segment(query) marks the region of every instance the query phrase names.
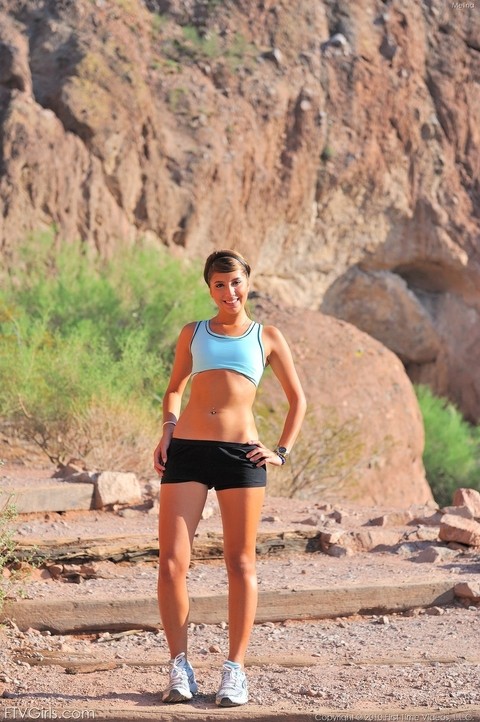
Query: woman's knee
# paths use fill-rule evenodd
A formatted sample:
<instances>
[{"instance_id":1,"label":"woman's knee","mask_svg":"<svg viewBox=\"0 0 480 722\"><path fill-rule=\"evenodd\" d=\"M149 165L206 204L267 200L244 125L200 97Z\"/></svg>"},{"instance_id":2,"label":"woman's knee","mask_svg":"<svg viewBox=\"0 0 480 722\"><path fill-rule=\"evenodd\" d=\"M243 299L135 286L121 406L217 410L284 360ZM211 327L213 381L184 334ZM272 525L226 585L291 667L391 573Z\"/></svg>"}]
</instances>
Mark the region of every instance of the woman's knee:
<instances>
[{"instance_id":1,"label":"woman's knee","mask_svg":"<svg viewBox=\"0 0 480 722\"><path fill-rule=\"evenodd\" d=\"M160 581L169 582L182 580L186 579L189 567L189 561L177 557L160 554L159 563L159 577Z\"/></svg>"},{"instance_id":2,"label":"woman's knee","mask_svg":"<svg viewBox=\"0 0 480 722\"><path fill-rule=\"evenodd\" d=\"M229 576L233 576L247 578L251 578L256 576L256 560L254 555L243 553L236 554L234 553L225 556L225 563Z\"/></svg>"}]
</instances>

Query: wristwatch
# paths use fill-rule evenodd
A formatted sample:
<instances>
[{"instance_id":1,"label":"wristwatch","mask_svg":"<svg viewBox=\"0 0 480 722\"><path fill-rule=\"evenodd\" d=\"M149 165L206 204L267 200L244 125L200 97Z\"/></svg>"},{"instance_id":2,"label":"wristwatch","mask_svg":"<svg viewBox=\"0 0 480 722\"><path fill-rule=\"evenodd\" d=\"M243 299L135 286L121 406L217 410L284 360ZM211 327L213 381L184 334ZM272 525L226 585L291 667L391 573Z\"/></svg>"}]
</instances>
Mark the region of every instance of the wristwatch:
<instances>
[{"instance_id":1,"label":"wristwatch","mask_svg":"<svg viewBox=\"0 0 480 722\"><path fill-rule=\"evenodd\" d=\"M275 453L279 456L282 461L282 465L285 463L287 458L289 454L289 452L287 448L283 446L277 446L274 450Z\"/></svg>"}]
</instances>

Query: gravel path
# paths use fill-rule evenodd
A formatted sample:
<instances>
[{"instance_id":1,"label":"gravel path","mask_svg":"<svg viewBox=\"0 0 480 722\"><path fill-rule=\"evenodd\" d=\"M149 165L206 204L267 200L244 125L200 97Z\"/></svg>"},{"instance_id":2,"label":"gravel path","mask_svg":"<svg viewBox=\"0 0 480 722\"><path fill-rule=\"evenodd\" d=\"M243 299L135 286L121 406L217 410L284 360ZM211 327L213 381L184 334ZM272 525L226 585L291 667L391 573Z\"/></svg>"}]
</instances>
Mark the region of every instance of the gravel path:
<instances>
[{"instance_id":1,"label":"gravel path","mask_svg":"<svg viewBox=\"0 0 480 722\"><path fill-rule=\"evenodd\" d=\"M452 580L452 586L458 582L472 578L472 569L480 570L480 555L473 555L456 563L448 562L436 565L419 564L395 554L379 553L336 559L320 553L306 554L289 554L288 559L271 557L259 559L257 563L259 591L294 590L345 585L381 584L386 578L390 584L420 581ZM79 584L63 583L52 579L47 572L42 579L23 580L11 585L8 594L9 598L34 599L79 599L83 597L123 597L155 594L157 575L157 563L116 563L105 561L83 567L95 576L85 577ZM221 559L194 563L188 574L189 589L192 595L227 593L227 580L224 564Z\"/></svg>"},{"instance_id":2,"label":"gravel path","mask_svg":"<svg viewBox=\"0 0 480 722\"><path fill-rule=\"evenodd\" d=\"M321 709L344 711L405 709L415 707L425 710L474 710L480 703L480 609L452 606L427 613L420 611L401 615L375 616L305 622L265 623L254 627L247 665L251 704L278 712L295 710L313 713ZM93 709L100 708L107 702L111 709L129 707L138 711L161 705L159 693L166 680L167 653L163 633L137 631L117 637L106 633L85 638L52 636L33 631L22 633L10 626L4 630L0 654L1 679L5 686L3 706L47 705L53 703ZM190 657L196 669L201 693L186 706L202 710L212 709L227 641L226 625L192 625L190 632ZM113 661L119 668L80 674L65 674L69 662ZM31 663L54 654L51 665L39 667Z\"/></svg>"},{"instance_id":3,"label":"gravel path","mask_svg":"<svg viewBox=\"0 0 480 722\"><path fill-rule=\"evenodd\" d=\"M177 720L245 719L326 720L372 719L376 722L439 722L449 719L480 721L480 607L459 602L450 606L411 610L401 614L357 616L309 621L266 622L254 626L247 663L251 703L239 711L216 710L214 698L227 648L227 623L191 625L189 656L197 672L200 693L187 705L163 706L160 693L166 682L168 654L163 632L132 630L118 634L108 633L61 636L30 629L22 633L12 622L0 627L0 719L59 718L65 708L77 720L81 712L94 712L89 718ZM462 580L477 581L480 568L480 550L441 547L446 553L437 563L417 563L420 552L433 541L395 544L388 550L334 557L318 552L258 557L259 589L265 591L350 587L372 584L446 580L453 585ZM53 579L45 570L36 570L31 576L9 586L10 598L76 601L97 596L117 599L140 594L155 594L157 563L116 563L106 561L90 565L90 573L77 574L76 584ZM111 534L156 533L156 511L127 514L98 512L32 515L20 518L17 528L19 539L71 537L82 539ZM306 529L317 524L356 530L386 510L322 506L288 499L267 499L260 530ZM195 561L188 575L191 594L220 594L227 590L223 561ZM198 533L220 530L218 512L213 501ZM424 715L413 720L404 712L414 708ZM404 526L407 541L413 527Z\"/></svg>"}]
</instances>

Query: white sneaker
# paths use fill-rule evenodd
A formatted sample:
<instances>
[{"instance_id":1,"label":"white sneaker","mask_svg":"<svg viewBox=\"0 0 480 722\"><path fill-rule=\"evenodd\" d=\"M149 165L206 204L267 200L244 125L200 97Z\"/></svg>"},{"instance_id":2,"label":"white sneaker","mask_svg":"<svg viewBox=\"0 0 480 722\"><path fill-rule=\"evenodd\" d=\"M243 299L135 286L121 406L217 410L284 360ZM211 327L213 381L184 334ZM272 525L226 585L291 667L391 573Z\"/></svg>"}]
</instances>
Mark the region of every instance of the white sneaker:
<instances>
[{"instance_id":1,"label":"white sneaker","mask_svg":"<svg viewBox=\"0 0 480 722\"><path fill-rule=\"evenodd\" d=\"M191 699L193 695L197 693L198 689L193 669L187 660L183 651L170 661L169 680L169 684L162 695L162 701L168 703L176 703L186 701Z\"/></svg>"},{"instance_id":2,"label":"white sneaker","mask_svg":"<svg viewBox=\"0 0 480 722\"><path fill-rule=\"evenodd\" d=\"M220 687L216 696L216 704L223 707L229 707L242 705L248 703L248 688L245 674L242 669L233 667L227 662L223 664L222 679Z\"/></svg>"}]
</instances>

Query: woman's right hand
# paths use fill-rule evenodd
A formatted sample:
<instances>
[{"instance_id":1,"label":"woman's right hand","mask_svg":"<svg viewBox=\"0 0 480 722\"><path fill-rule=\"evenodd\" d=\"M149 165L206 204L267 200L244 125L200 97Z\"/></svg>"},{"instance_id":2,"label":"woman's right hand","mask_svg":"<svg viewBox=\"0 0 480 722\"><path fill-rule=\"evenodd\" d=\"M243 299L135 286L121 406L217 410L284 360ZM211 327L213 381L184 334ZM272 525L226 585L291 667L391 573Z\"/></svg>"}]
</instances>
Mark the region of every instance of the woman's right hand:
<instances>
[{"instance_id":1,"label":"woman's right hand","mask_svg":"<svg viewBox=\"0 0 480 722\"><path fill-rule=\"evenodd\" d=\"M163 434L154 452L154 468L157 473L161 476L165 470L165 466L167 461L168 449L170 443L171 435Z\"/></svg>"}]
</instances>

